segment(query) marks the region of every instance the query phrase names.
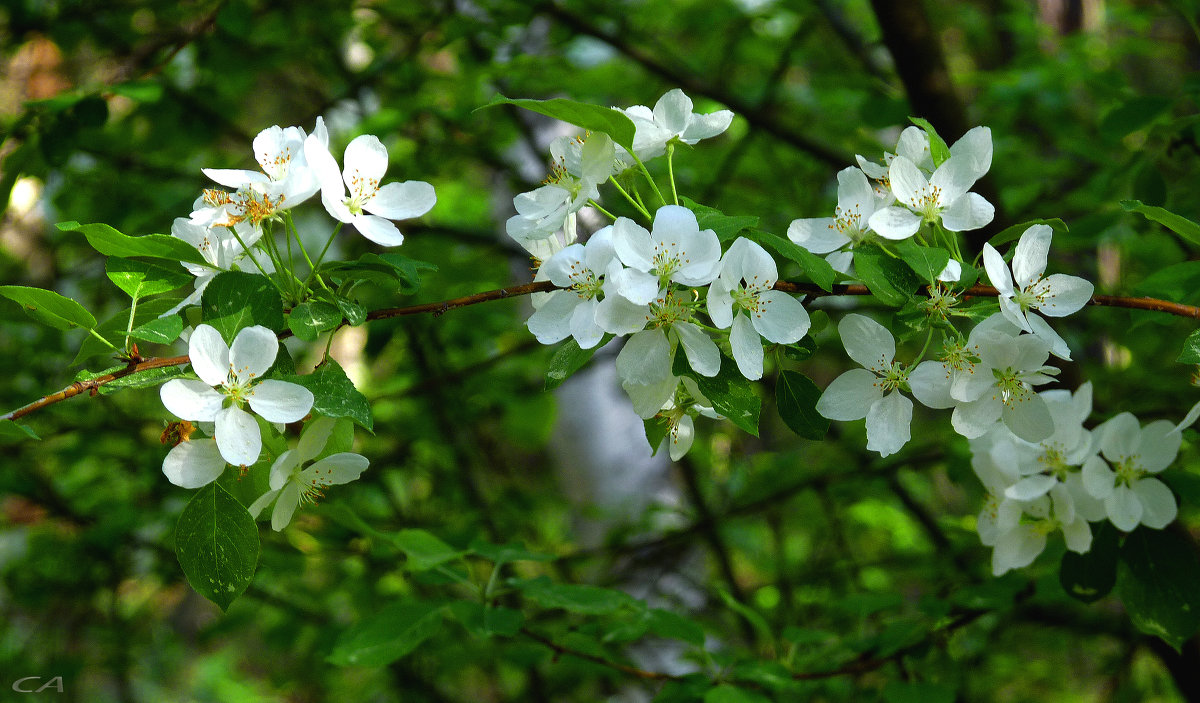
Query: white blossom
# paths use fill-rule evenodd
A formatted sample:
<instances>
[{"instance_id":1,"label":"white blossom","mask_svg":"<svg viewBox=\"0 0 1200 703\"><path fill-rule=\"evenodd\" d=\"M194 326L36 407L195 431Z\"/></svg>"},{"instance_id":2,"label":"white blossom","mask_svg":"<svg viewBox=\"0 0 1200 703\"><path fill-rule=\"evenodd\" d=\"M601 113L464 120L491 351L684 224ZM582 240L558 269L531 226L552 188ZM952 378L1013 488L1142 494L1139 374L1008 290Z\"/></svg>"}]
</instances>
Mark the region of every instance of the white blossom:
<instances>
[{"instance_id":1,"label":"white blossom","mask_svg":"<svg viewBox=\"0 0 1200 703\"><path fill-rule=\"evenodd\" d=\"M751 381L761 379L763 371L763 350L760 336L774 343L791 344L802 338L810 327L809 315L801 303L790 295L772 289L779 277L775 261L760 245L740 236L722 256L720 273L710 286L706 304L710 316L717 329L731 328L730 343L733 356L742 374Z\"/></svg>"},{"instance_id":2,"label":"white blossom","mask_svg":"<svg viewBox=\"0 0 1200 703\"><path fill-rule=\"evenodd\" d=\"M693 102L679 89L673 89L659 99L653 109L639 105L622 110L635 125L633 148L634 154L643 161L663 154L668 143L676 139L685 144L693 145L700 140L716 136L724 132L731 123L734 114L726 109L703 115L693 114Z\"/></svg>"},{"instance_id":3,"label":"white blossom","mask_svg":"<svg viewBox=\"0 0 1200 703\"><path fill-rule=\"evenodd\" d=\"M1158 420L1141 427L1135 415L1124 411L1094 429L1102 456L1092 456L1083 466L1083 484L1089 494L1103 501L1108 518L1118 529L1128 532L1142 524L1155 529L1163 528L1175 519L1177 512L1176 500L1169 488L1154 476L1172 463L1177 455L1183 438L1179 429L1167 420Z\"/></svg>"},{"instance_id":4,"label":"white blossom","mask_svg":"<svg viewBox=\"0 0 1200 703\"><path fill-rule=\"evenodd\" d=\"M1022 234L1016 247L1010 270L997 250L989 244L983 244L983 261L989 278L998 291L1001 312L1015 325L1044 339L1054 355L1064 359L1070 359L1070 351L1065 342L1040 316L1031 314L1035 311L1053 317L1062 317L1082 309L1092 297L1094 285L1082 278L1064 274L1044 275L1048 259L1048 252L1053 232L1048 225L1033 225Z\"/></svg>"},{"instance_id":5,"label":"white blossom","mask_svg":"<svg viewBox=\"0 0 1200 703\"><path fill-rule=\"evenodd\" d=\"M686 286L700 286L709 284L716 276L719 270L722 246L712 229L700 230L695 214L681 206L665 205L656 212L653 223L653 231L649 232L629 218L619 217L614 224L613 240L615 251L627 268L622 269L614 278L617 292L636 304L643 305L654 301L670 281Z\"/></svg>"},{"instance_id":6,"label":"white blossom","mask_svg":"<svg viewBox=\"0 0 1200 703\"><path fill-rule=\"evenodd\" d=\"M258 380L273 364L278 351L278 341L273 331L261 326L245 327L228 347L216 329L206 324L196 326L189 340L190 364L201 380L171 379L160 388L160 396L167 409L182 419L216 423L213 435L221 456L230 464L246 466L257 461L261 450L261 437L257 421L243 409L245 405L269 422L294 422L303 418L311 408L315 398L309 390L297 384L275 380Z\"/></svg>"}]
</instances>

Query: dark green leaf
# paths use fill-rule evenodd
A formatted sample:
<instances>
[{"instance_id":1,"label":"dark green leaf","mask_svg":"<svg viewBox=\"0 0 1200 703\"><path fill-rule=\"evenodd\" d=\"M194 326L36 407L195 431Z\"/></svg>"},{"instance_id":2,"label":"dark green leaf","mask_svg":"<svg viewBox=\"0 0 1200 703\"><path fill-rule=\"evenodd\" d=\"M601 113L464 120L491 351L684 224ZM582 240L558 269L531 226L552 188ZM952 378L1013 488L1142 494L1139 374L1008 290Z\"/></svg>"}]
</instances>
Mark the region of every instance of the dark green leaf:
<instances>
[{"instance_id":1,"label":"dark green leaf","mask_svg":"<svg viewBox=\"0 0 1200 703\"><path fill-rule=\"evenodd\" d=\"M1148 95L1141 95L1133 98L1116 107L1105 114L1100 123L1100 132L1107 140L1116 141L1151 124L1171 107L1173 101L1167 97Z\"/></svg>"},{"instance_id":2,"label":"dark green leaf","mask_svg":"<svg viewBox=\"0 0 1200 703\"><path fill-rule=\"evenodd\" d=\"M73 221L58 223L57 228L63 231L76 231L82 233L94 249L107 256L126 257L148 257L168 260L175 262L186 262L204 265L209 265L197 249L185 241L169 235L153 234L136 237L126 235L103 223L83 224Z\"/></svg>"},{"instance_id":3,"label":"dark green leaf","mask_svg":"<svg viewBox=\"0 0 1200 703\"><path fill-rule=\"evenodd\" d=\"M721 684L705 692L703 703L768 703L769 699L758 693L728 684Z\"/></svg>"},{"instance_id":4,"label":"dark green leaf","mask_svg":"<svg viewBox=\"0 0 1200 703\"><path fill-rule=\"evenodd\" d=\"M827 261L823 258L815 255L785 238L759 230L751 230L746 236L762 246L798 264L807 277L814 283L827 292L831 292L838 275Z\"/></svg>"},{"instance_id":5,"label":"dark green leaf","mask_svg":"<svg viewBox=\"0 0 1200 703\"><path fill-rule=\"evenodd\" d=\"M660 637L680 640L698 647L703 646L705 639L704 629L696 622L671 611L656 608L646 611L648 630Z\"/></svg>"},{"instance_id":6,"label":"dark green leaf","mask_svg":"<svg viewBox=\"0 0 1200 703\"><path fill-rule=\"evenodd\" d=\"M416 292L420 288L422 271L436 271L437 267L431 263L417 260L398 254L379 254L369 253L352 262L330 262L321 267L322 272L328 275L338 285L362 282L371 283L388 291L408 295Z\"/></svg>"},{"instance_id":7,"label":"dark green leaf","mask_svg":"<svg viewBox=\"0 0 1200 703\"><path fill-rule=\"evenodd\" d=\"M278 292L266 278L260 275L242 272L223 272L214 277L207 286L202 296L202 321L212 326L220 332L227 343L232 343L238 331L246 327L260 325L277 332L284 327L282 303Z\"/></svg>"},{"instance_id":8,"label":"dark green leaf","mask_svg":"<svg viewBox=\"0 0 1200 703\"><path fill-rule=\"evenodd\" d=\"M524 623L524 616L520 611L503 607L491 607L477 601L460 600L449 603L450 612L469 632L478 637L489 637L495 635L511 637L516 635Z\"/></svg>"},{"instance_id":9,"label":"dark green leaf","mask_svg":"<svg viewBox=\"0 0 1200 703\"><path fill-rule=\"evenodd\" d=\"M125 334L129 324L130 309L125 309L100 323L94 330L119 349L124 345ZM157 319L177 304L178 300L167 298L156 298L139 303L135 312L133 323L135 329ZM111 357L115 352L112 347L105 345L93 336L89 335L83 338L80 349L72 363L76 365L88 359L103 355Z\"/></svg>"},{"instance_id":10,"label":"dark green leaf","mask_svg":"<svg viewBox=\"0 0 1200 703\"><path fill-rule=\"evenodd\" d=\"M821 394L821 390L804 374L792 371L782 371L779 375L776 386L776 403L780 416L788 427L802 437L812 440L822 440L829 429L830 421L816 412L815 405Z\"/></svg>"},{"instance_id":11,"label":"dark green leaf","mask_svg":"<svg viewBox=\"0 0 1200 703\"><path fill-rule=\"evenodd\" d=\"M1160 207L1147 205L1137 200L1124 200L1120 202L1125 211L1139 213L1149 220L1159 223L1186 240L1194 244L1200 244L1200 224Z\"/></svg>"},{"instance_id":12,"label":"dark green leaf","mask_svg":"<svg viewBox=\"0 0 1200 703\"><path fill-rule=\"evenodd\" d=\"M31 428L20 424L12 420L0 420L0 438L23 439L21 440L31 439L40 440L40 438Z\"/></svg>"},{"instance_id":13,"label":"dark green leaf","mask_svg":"<svg viewBox=\"0 0 1200 703\"><path fill-rule=\"evenodd\" d=\"M183 510L176 525L175 542L176 556L192 588L225 610L249 585L257 564L259 553L259 539L257 527L244 506L225 490L214 482L198 491Z\"/></svg>"},{"instance_id":14,"label":"dark green leaf","mask_svg":"<svg viewBox=\"0 0 1200 703\"><path fill-rule=\"evenodd\" d=\"M288 327L297 338L307 341L315 341L322 332L336 328L341 323L343 316L336 306L320 301L310 301L299 304L288 313L287 323Z\"/></svg>"},{"instance_id":15,"label":"dark green leaf","mask_svg":"<svg viewBox=\"0 0 1200 703\"><path fill-rule=\"evenodd\" d=\"M440 608L427 604L409 601L402 601L393 604L359 622L342 633L327 660L331 663L340 666L383 667L409 654L425 640L437 633L441 627L443 620Z\"/></svg>"},{"instance_id":16,"label":"dark green leaf","mask_svg":"<svg viewBox=\"0 0 1200 703\"><path fill-rule=\"evenodd\" d=\"M876 246L860 246L855 249L854 261L856 273L880 302L892 307L900 308L909 301L922 282L906 263L889 255Z\"/></svg>"},{"instance_id":17,"label":"dark green leaf","mask_svg":"<svg viewBox=\"0 0 1200 703\"><path fill-rule=\"evenodd\" d=\"M560 608L571 612L594 615L602 615L611 613L637 602L625 592L595 586L554 583L545 576L529 580L514 579L510 583L525 596L546 608Z\"/></svg>"},{"instance_id":18,"label":"dark green leaf","mask_svg":"<svg viewBox=\"0 0 1200 703\"><path fill-rule=\"evenodd\" d=\"M953 703L955 699L955 689L947 685L924 682L906 682L892 681L885 686L881 694L886 703Z\"/></svg>"},{"instance_id":19,"label":"dark green leaf","mask_svg":"<svg viewBox=\"0 0 1200 703\"><path fill-rule=\"evenodd\" d=\"M53 291L36 288L12 285L0 286L0 295L21 305L27 314L34 319L55 329L66 330L76 327L91 329L96 327L97 322L93 315L77 302Z\"/></svg>"},{"instance_id":20,"label":"dark green leaf","mask_svg":"<svg viewBox=\"0 0 1200 703\"><path fill-rule=\"evenodd\" d=\"M1063 220L1056 218L1050 219L1035 219L1020 223L1006 228L989 239L989 243L994 247L999 247L1009 242L1018 240L1021 235L1032 226L1041 224L1049 226L1057 233L1068 233L1068 228Z\"/></svg>"},{"instance_id":21,"label":"dark green leaf","mask_svg":"<svg viewBox=\"0 0 1200 703\"><path fill-rule=\"evenodd\" d=\"M471 552L483 558L496 563L497 565L516 561L537 561L542 562L554 560L554 556L550 554L527 551L520 543L509 543L502 545L496 545L477 538L469 546Z\"/></svg>"},{"instance_id":22,"label":"dark green leaf","mask_svg":"<svg viewBox=\"0 0 1200 703\"><path fill-rule=\"evenodd\" d=\"M1118 537L1116 529L1108 521L1100 523L1094 531L1090 550L1082 555L1068 550L1063 555L1060 566L1060 583L1069 596L1086 603L1091 603L1107 595L1115 585L1117 576L1118 546Z\"/></svg>"},{"instance_id":23,"label":"dark green leaf","mask_svg":"<svg viewBox=\"0 0 1200 703\"><path fill-rule=\"evenodd\" d=\"M713 408L740 428L753 435L758 437L758 425L762 402L754 390L754 384L741 375L734 361L722 355L722 363L719 371L714 377L707 377L694 372L687 363L685 355L681 353L675 357L673 372L679 376L687 376L695 380L700 390L713 404Z\"/></svg>"},{"instance_id":24,"label":"dark green leaf","mask_svg":"<svg viewBox=\"0 0 1200 703\"><path fill-rule=\"evenodd\" d=\"M758 226L759 218L755 216L729 216L716 209L698 203L686 197L680 197L681 203L695 214L701 230L712 229L722 243L731 241L743 230L754 228Z\"/></svg>"},{"instance_id":25,"label":"dark green leaf","mask_svg":"<svg viewBox=\"0 0 1200 703\"><path fill-rule=\"evenodd\" d=\"M812 336L807 335L794 344L782 346L785 357L794 361L804 361L812 357L817 349L817 345ZM810 333L816 330L810 329Z\"/></svg>"},{"instance_id":26,"label":"dark green leaf","mask_svg":"<svg viewBox=\"0 0 1200 703\"><path fill-rule=\"evenodd\" d=\"M547 100L513 99L497 94L490 102L479 109L505 104L509 104L536 112L594 132L601 132L609 135L613 142L632 152L635 127L631 120L619 110L557 98Z\"/></svg>"},{"instance_id":27,"label":"dark green leaf","mask_svg":"<svg viewBox=\"0 0 1200 703\"><path fill-rule=\"evenodd\" d=\"M1171 265L1147 276L1134 287L1134 294L1162 298L1176 302L1192 304L1200 301L1200 261L1187 261Z\"/></svg>"},{"instance_id":28,"label":"dark green leaf","mask_svg":"<svg viewBox=\"0 0 1200 703\"><path fill-rule=\"evenodd\" d=\"M909 119L912 123L925 131L928 136L930 144L931 155L935 168L939 166L951 157L951 153L949 148L944 140L937 132L933 125L923 118L911 117L910 115Z\"/></svg>"},{"instance_id":29,"label":"dark green leaf","mask_svg":"<svg viewBox=\"0 0 1200 703\"><path fill-rule=\"evenodd\" d=\"M449 561L456 560L468 552L464 550L457 550L446 544L429 532L419 529L404 529L392 536L392 542L407 556L406 567L412 571L422 571L430 569Z\"/></svg>"},{"instance_id":30,"label":"dark green leaf","mask_svg":"<svg viewBox=\"0 0 1200 703\"><path fill-rule=\"evenodd\" d=\"M170 267L154 263L116 257L110 257L106 263L106 274L119 288L135 300L148 296L167 292L178 288L193 281L194 277L178 266Z\"/></svg>"},{"instance_id":31,"label":"dark green leaf","mask_svg":"<svg viewBox=\"0 0 1200 703\"><path fill-rule=\"evenodd\" d=\"M581 349L574 338L568 338L554 353L549 363L545 378L544 390L551 390L558 387L568 378L588 363L598 349L604 345L604 341L588 349Z\"/></svg>"},{"instance_id":32,"label":"dark green leaf","mask_svg":"<svg viewBox=\"0 0 1200 703\"><path fill-rule=\"evenodd\" d=\"M130 336L135 339L146 342L162 344L171 344L179 338L184 326L182 318L178 315L170 315L166 317L155 318L143 324L139 325L130 331Z\"/></svg>"},{"instance_id":33,"label":"dark green leaf","mask_svg":"<svg viewBox=\"0 0 1200 703\"><path fill-rule=\"evenodd\" d=\"M658 455L656 454L670 430L669 423L656 416L647 419L643 419L643 425L647 440L652 450L652 456Z\"/></svg>"},{"instance_id":34,"label":"dark green leaf","mask_svg":"<svg viewBox=\"0 0 1200 703\"><path fill-rule=\"evenodd\" d=\"M373 420L369 402L365 396L357 390L342 368L332 358L328 358L313 373L305 375L292 375L281 379L307 387L314 395L313 413L333 418L349 418L367 430L373 430Z\"/></svg>"},{"instance_id":35,"label":"dark green leaf","mask_svg":"<svg viewBox=\"0 0 1200 703\"><path fill-rule=\"evenodd\" d=\"M118 378L99 387L100 395L107 395L121 390L142 388L159 386L171 379L184 376L189 373L188 369L181 365L180 366L164 367L149 369Z\"/></svg>"},{"instance_id":36,"label":"dark green leaf","mask_svg":"<svg viewBox=\"0 0 1200 703\"><path fill-rule=\"evenodd\" d=\"M1133 623L1143 632L1159 637L1178 650L1184 641L1193 636L1200 625L1200 565L1193 546L1187 539L1173 532L1142 527L1127 536L1120 550L1120 564L1118 580L1118 593Z\"/></svg>"}]
</instances>

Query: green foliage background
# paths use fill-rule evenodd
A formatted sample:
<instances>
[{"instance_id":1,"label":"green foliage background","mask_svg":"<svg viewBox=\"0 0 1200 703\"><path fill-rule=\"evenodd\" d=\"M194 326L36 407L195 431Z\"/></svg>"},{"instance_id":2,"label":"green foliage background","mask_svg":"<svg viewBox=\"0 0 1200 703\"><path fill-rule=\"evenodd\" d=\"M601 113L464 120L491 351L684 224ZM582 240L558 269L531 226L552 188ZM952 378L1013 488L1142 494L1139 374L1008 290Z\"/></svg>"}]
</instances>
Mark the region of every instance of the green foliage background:
<instances>
[{"instance_id":1,"label":"green foliage background","mask_svg":"<svg viewBox=\"0 0 1200 703\"><path fill-rule=\"evenodd\" d=\"M360 431L356 449L372 461L362 480L334 491L280 534L264 526L260 565L248 592L223 613L189 589L173 553L173 528L190 495L162 477L164 408L150 389L71 399L28 418L41 441L7 440L0 466L0 699L20 676L63 676L68 701L638 701L1116 701L1189 700L1200 696L1200 648L1193 636L1179 652L1137 631L1113 596L1087 606L1065 596L1058 582L1059 541L1030 568L994 580L972 524L983 494L945 417L916 417L913 443L887 461L865 451L862 423L835 423L829 442L800 440L770 411L756 439L726 424L700 421L697 445L671 474L682 499L585 546L581 523L604 516L573 502L552 442L556 398L542 389L550 354L525 331L526 300L505 300L426 317L371 322L346 343L374 412L374 435ZM445 299L528 281L529 260L502 234L513 194L533 188L542 175L521 167L523 154L545 159L544 119L508 106L477 110L495 95L651 106L668 88L683 87L703 113L726 106L739 115L727 134L676 156L681 194L782 234L791 219L831 214L838 171L860 154L876 161L911 114L927 116L950 141L974 123L992 127L996 157L983 192L998 206L997 220L972 246L1014 222L1059 216L1071 229L1055 236L1051 269L1093 279L1099 292L1200 302L1191 267L1195 247L1119 206L1132 198L1200 220L1196 9L1193 2L971 0L923 3L933 31L916 52L888 51L921 27L880 21L888 1L512 2L110 2L10 0L0 6L1 197L11 197L0 232L0 283L54 288L105 319L124 305L83 236L52 227L56 221L105 222L128 234L165 233L207 184L200 167L251 168L250 140L269 124L310 126L322 114L334 127L335 154L356 133L378 134L391 153L390 178L435 184L439 205L419 222L402 223L405 255L437 264L416 294L370 300L376 308ZM1088 308L1058 327L1077 352L1062 374L1067 388L1092 380L1100 419L1123 411L1177 421L1196 398L1188 367L1173 363L1193 323L1152 313ZM0 300L0 407L12 409L71 383L83 334L40 327L7 300ZM1194 546L1200 497L1194 440L1165 477L1182 499L1181 521L1171 529ZM823 387L847 364L829 327L813 335L827 349L799 366ZM907 73L940 51L953 85L949 104L916 98L931 78ZM462 577L484 586L498 558L501 596L493 612L474 612ZM606 591L563 590L561 584L618 588L650 583L649 611ZM248 504L262 487L227 476L221 486ZM489 545L521 542L537 559L501 559ZM377 249L349 235L337 242L343 260ZM667 682L636 673L698 670L706 674ZM318 357L299 345L295 365L307 372ZM42 186L39 209L25 207L30 184ZM92 357L81 368L100 370L113 362ZM149 345L143 356L181 353ZM761 387L770 405L776 375Z\"/></svg>"}]
</instances>

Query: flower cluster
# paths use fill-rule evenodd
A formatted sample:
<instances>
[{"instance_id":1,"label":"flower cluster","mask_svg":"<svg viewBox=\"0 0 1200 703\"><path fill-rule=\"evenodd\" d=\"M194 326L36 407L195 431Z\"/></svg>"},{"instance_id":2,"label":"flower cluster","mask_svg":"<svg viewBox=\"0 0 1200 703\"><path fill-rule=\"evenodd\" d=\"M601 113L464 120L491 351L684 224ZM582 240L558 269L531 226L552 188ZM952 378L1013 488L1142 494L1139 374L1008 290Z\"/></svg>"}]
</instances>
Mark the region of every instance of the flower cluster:
<instances>
[{"instance_id":1,"label":"flower cluster","mask_svg":"<svg viewBox=\"0 0 1200 703\"><path fill-rule=\"evenodd\" d=\"M377 245L396 246L404 239L393 221L425 215L437 202L432 185L419 181L382 183L389 162L386 148L376 136L362 134L348 144L341 167L329 149L329 134L320 116L311 134L299 127L271 127L259 133L251 145L260 170L204 169L204 173L221 187L206 189L194 204L190 217L176 219L171 234L197 248L205 264L182 264L196 279L194 292L165 314L172 315L199 303L210 282L222 271L260 273L294 306L314 297L314 284L333 294L320 276L321 260L344 223ZM190 362L197 379L174 379L161 386L160 396L167 409L181 419L198 423L201 434L184 433L163 462L163 472L173 484L194 489L216 481L231 463L245 471L261 459L264 431L283 432L285 423L299 422L310 416L315 399L311 391L296 383L269 377L280 346L275 331L256 324L238 329L230 344L212 325L200 324L187 334ZM307 421L298 447L276 457L271 468L270 489L252 508L255 515L274 501L272 525L279 530L289 522L296 507L319 496L321 487L356 479L367 466L366 458L343 451L322 456L334 426L333 418L315 416ZM314 262L292 221L291 210L319 193L326 212L338 223ZM294 242L309 269L298 273L290 256ZM280 229L286 242L275 241Z\"/></svg>"}]
</instances>

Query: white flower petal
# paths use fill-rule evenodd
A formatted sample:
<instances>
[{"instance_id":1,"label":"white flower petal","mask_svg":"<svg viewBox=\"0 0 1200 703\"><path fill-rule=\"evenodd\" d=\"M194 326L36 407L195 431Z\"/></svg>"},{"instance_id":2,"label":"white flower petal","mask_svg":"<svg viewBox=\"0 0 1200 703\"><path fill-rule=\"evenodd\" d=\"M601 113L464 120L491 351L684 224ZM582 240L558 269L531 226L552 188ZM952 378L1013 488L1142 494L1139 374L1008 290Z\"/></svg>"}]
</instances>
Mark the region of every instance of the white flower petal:
<instances>
[{"instance_id":1,"label":"white flower petal","mask_svg":"<svg viewBox=\"0 0 1200 703\"><path fill-rule=\"evenodd\" d=\"M309 413L314 402L314 397L311 391L298 384L275 380L265 380L253 387L247 399L249 405L256 413L268 421L286 423L299 421Z\"/></svg>"},{"instance_id":2,"label":"white flower petal","mask_svg":"<svg viewBox=\"0 0 1200 703\"><path fill-rule=\"evenodd\" d=\"M1018 501L1031 501L1044 495L1057 485L1057 480L1052 476L1038 474L1026 477L1006 489L1005 496Z\"/></svg>"},{"instance_id":3,"label":"white flower petal","mask_svg":"<svg viewBox=\"0 0 1200 703\"><path fill-rule=\"evenodd\" d=\"M870 228L884 238L892 240L901 240L912 236L918 231L923 220L922 216L900 207L891 206L875 211L868 220Z\"/></svg>"},{"instance_id":4,"label":"white flower petal","mask_svg":"<svg viewBox=\"0 0 1200 703\"><path fill-rule=\"evenodd\" d=\"M837 327L848 356L861 365L878 373L885 373L891 367L895 354L895 340L890 331L879 323L865 316L857 314L849 314L844 317Z\"/></svg>"},{"instance_id":5,"label":"white flower petal","mask_svg":"<svg viewBox=\"0 0 1200 703\"><path fill-rule=\"evenodd\" d=\"M222 457L215 441L211 439L197 439L181 442L170 451L164 460L162 470L164 474L173 485L188 489L200 488L217 479L226 469L226 461Z\"/></svg>"},{"instance_id":6,"label":"white flower petal","mask_svg":"<svg viewBox=\"0 0 1200 703\"><path fill-rule=\"evenodd\" d=\"M433 186L428 183L420 181L407 181L399 183L394 182L383 185L373 197L363 205L364 209L372 214L392 220L408 219L423 215L430 211L436 203L436 196Z\"/></svg>"},{"instance_id":7,"label":"white flower petal","mask_svg":"<svg viewBox=\"0 0 1200 703\"><path fill-rule=\"evenodd\" d=\"M400 246L404 240L404 236L390 220L374 215L355 215L351 217L350 222L362 236L382 246Z\"/></svg>"},{"instance_id":8,"label":"white flower petal","mask_svg":"<svg viewBox=\"0 0 1200 703\"><path fill-rule=\"evenodd\" d=\"M893 391L872 405L866 416L867 450L878 451L883 458L900 450L910 440L910 428L913 405L911 400L904 396L898 391Z\"/></svg>"},{"instance_id":9,"label":"white flower petal","mask_svg":"<svg viewBox=\"0 0 1200 703\"><path fill-rule=\"evenodd\" d=\"M1095 499L1102 500L1111 495L1115 487L1116 475L1104 460L1097 456L1093 456L1084 463L1081 473L1083 489Z\"/></svg>"},{"instance_id":10,"label":"white flower petal","mask_svg":"<svg viewBox=\"0 0 1200 703\"><path fill-rule=\"evenodd\" d=\"M861 419L866 417L874 403L883 397L883 391L877 386L878 377L873 373L865 369L852 369L833 379L816 404L815 408L819 414L828 419L843 421L851 421Z\"/></svg>"},{"instance_id":11,"label":"white flower petal","mask_svg":"<svg viewBox=\"0 0 1200 703\"><path fill-rule=\"evenodd\" d=\"M541 344L554 344L564 339L571 334L571 322L572 316L581 299L577 294L571 291L553 291L542 305L530 316L526 323L529 330Z\"/></svg>"},{"instance_id":12,"label":"white flower petal","mask_svg":"<svg viewBox=\"0 0 1200 703\"><path fill-rule=\"evenodd\" d=\"M787 236L797 245L814 254L825 254L838 250L853 240L836 228L836 220L832 218L805 218L793 220L788 227Z\"/></svg>"},{"instance_id":13,"label":"white flower petal","mask_svg":"<svg viewBox=\"0 0 1200 703\"><path fill-rule=\"evenodd\" d=\"M940 216L942 224L947 230L956 232L973 230L983 227L992 222L995 212L995 207L978 193L966 193L951 202L942 211Z\"/></svg>"},{"instance_id":14,"label":"white flower petal","mask_svg":"<svg viewBox=\"0 0 1200 703\"><path fill-rule=\"evenodd\" d=\"M210 386L217 386L225 383L228 379L230 367L230 350L219 332L210 325L200 324L195 329L189 339L189 360L193 369L200 378Z\"/></svg>"},{"instance_id":15,"label":"white flower petal","mask_svg":"<svg viewBox=\"0 0 1200 703\"><path fill-rule=\"evenodd\" d=\"M167 410L181 419L212 422L224 404L225 396L202 381L183 379L171 379L160 387L160 397Z\"/></svg>"},{"instance_id":16,"label":"white flower petal","mask_svg":"<svg viewBox=\"0 0 1200 703\"><path fill-rule=\"evenodd\" d=\"M215 415L215 440L222 456L227 462L236 466L250 466L257 460L261 452L261 437L258 425L251 415L238 407L234 406L222 410Z\"/></svg>"},{"instance_id":17,"label":"white flower petal","mask_svg":"<svg viewBox=\"0 0 1200 703\"><path fill-rule=\"evenodd\" d=\"M1012 262L1012 268L1017 285L1021 289L1026 289L1043 276L1047 264L1049 247L1051 243L1053 231L1049 226L1040 224L1029 227L1021 236L1016 247Z\"/></svg>"},{"instance_id":18,"label":"white flower petal","mask_svg":"<svg viewBox=\"0 0 1200 703\"><path fill-rule=\"evenodd\" d=\"M364 194L373 195L374 190L385 174L388 164L387 150L379 139L373 135L360 135L350 142L345 152L344 162L343 179L352 194L356 196Z\"/></svg>"},{"instance_id":19,"label":"white flower petal","mask_svg":"<svg viewBox=\"0 0 1200 703\"><path fill-rule=\"evenodd\" d=\"M1165 484L1154 478L1145 478L1133 483L1132 490L1143 507L1143 512L1140 519L1141 523L1154 529L1160 529L1171 523L1176 518L1178 509L1175 496Z\"/></svg>"},{"instance_id":20,"label":"white flower petal","mask_svg":"<svg viewBox=\"0 0 1200 703\"><path fill-rule=\"evenodd\" d=\"M238 383L246 383L265 374L274 362L278 352L278 340L274 332L263 326L256 325L243 328L237 335L229 351L229 363L233 370L233 374Z\"/></svg>"},{"instance_id":21,"label":"white flower petal","mask_svg":"<svg viewBox=\"0 0 1200 703\"><path fill-rule=\"evenodd\" d=\"M312 484L318 483L322 485L338 485L347 483L357 479L369 467L369 461L364 457L355 453L344 452L333 454L316 462L301 472L300 480Z\"/></svg>"},{"instance_id":22,"label":"white flower petal","mask_svg":"<svg viewBox=\"0 0 1200 703\"><path fill-rule=\"evenodd\" d=\"M760 312L753 316L752 320L755 330L769 341L782 344L792 344L803 338L810 328L811 324L809 315L801 302L787 293L780 291L768 290L759 294Z\"/></svg>"},{"instance_id":23,"label":"white flower petal","mask_svg":"<svg viewBox=\"0 0 1200 703\"><path fill-rule=\"evenodd\" d=\"M661 383L663 379L671 376L671 349L665 333L660 329L640 331L629 338L618 355L616 365L619 377L626 383L645 385L652 385Z\"/></svg>"},{"instance_id":24,"label":"white flower petal","mask_svg":"<svg viewBox=\"0 0 1200 703\"><path fill-rule=\"evenodd\" d=\"M1120 485L1115 488L1112 494L1105 499L1105 508L1113 525L1124 532L1129 532L1136 528L1140 521L1144 510L1143 506L1137 495L1128 486Z\"/></svg>"},{"instance_id":25,"label":"white flower petal","mask_svg":"<svg viewBox=\"0 0 1200 703\"><path fill-rule=\"evenodd\" d=\"M686 322L676 322L671 325L671 329L677 334L692 369L703 376L710 377L714 376L720 371L721 357L720 352L713 341L707 334L694 324Z\"/></svg>"},{"instance_id":26,"label":"white flower petal","mask_svg":"<svg viewBox=\"0 0 1200 703\"><path fill-rule=\"evenodd\" d=\"M273 510L271 522L273 530L280 531L289 524L299 504L300 494L300 485L295 481L289 481L280 491Z\"/></svg>"},{"instance_id":27,"label":"white flower petal","mask_svg":"<svg viewBox=\"0 0 1200 703\"><path fill-rule=\"evenodd\" d=\"M1011 296L1015 293L1009 268L998 251L989 243L984 243L982 253L985 270L991 283L999 291L1002 296Z\"/></svg>"},{"instance_id":28,"label":"white flower petal","mask_svg":"<svg viewBox=\"0 0 1200 703\"><path fill-rule=\"evenodd\" d=\"M763 373L763 349L760 336L748 318L744 315L737 315L733 321L730 333L730 344L732 353L739 370L747 380L760 380Z\"/></svg>"}]
</instances>

